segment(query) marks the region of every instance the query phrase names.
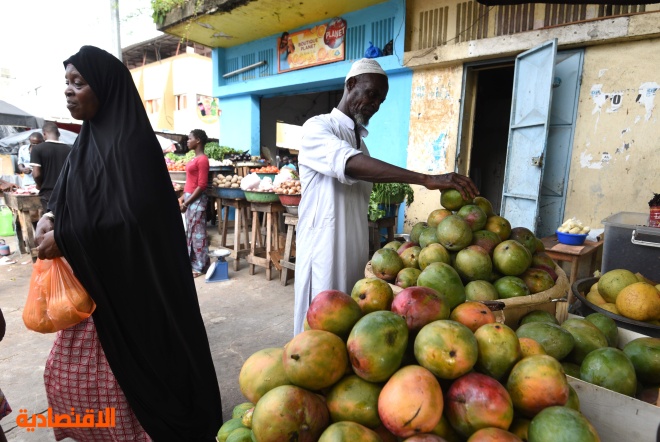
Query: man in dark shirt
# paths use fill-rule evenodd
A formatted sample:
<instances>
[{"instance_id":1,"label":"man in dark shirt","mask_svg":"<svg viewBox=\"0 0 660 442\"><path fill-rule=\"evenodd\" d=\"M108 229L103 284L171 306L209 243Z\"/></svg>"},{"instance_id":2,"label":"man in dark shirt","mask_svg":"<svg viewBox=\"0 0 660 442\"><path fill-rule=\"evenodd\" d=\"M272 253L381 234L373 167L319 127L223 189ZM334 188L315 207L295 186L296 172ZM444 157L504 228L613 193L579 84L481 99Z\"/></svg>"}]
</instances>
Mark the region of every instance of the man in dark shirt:
<instances>
[{"instance_id":1,"label":"man in dark shirt","mask_svg":"<svg viewBox=\"0 0 660 442\"><path fill-rule=\"evenodd\" d=\"M33 170L32 174L36 184L36 187L40 190L39 194L44 212L48 211L47 206L54 187L71 149L69 145L59 141L60 133L55 123L51 122L46 122L41 130L46 141L33 147L31 154L31 163L33 163Z\"/></svg>"}]
</instances>

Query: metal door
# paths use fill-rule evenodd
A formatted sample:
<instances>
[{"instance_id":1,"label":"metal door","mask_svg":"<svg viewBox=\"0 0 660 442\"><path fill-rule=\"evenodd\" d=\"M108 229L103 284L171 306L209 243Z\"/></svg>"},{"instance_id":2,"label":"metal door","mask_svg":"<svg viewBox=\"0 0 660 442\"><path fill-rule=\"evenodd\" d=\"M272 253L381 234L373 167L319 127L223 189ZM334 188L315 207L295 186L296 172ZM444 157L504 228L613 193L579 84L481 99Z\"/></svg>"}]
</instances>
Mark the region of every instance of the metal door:
<instances>
[{"instance_id":1,"label":"metal door","mask_svg":"<svg viewBox=\"0 0 660 442\"><path fill-rule=\"evenodd\" d=\"M578 50L558 51L556 59L550 121L539 207L539 221L536 234L540 237L552 235L565 218L564 212L577 110L583 57L583 49Z\"/></svg>"},{"instance_id":2,"label":"metal door","mask_svg":"<svg viewBox=\"0 0 660 442\"><path fill-rule=\"evenodd\" d=\"M546 150L557 46L557 40L554 39L521 54L516 58L514 79L512 104L501 210L501 215L507 219L513 227L526 227L536 234L539 211L539 199L541 184L543 177L543 167Z\"/></svg>"}]
</instances>

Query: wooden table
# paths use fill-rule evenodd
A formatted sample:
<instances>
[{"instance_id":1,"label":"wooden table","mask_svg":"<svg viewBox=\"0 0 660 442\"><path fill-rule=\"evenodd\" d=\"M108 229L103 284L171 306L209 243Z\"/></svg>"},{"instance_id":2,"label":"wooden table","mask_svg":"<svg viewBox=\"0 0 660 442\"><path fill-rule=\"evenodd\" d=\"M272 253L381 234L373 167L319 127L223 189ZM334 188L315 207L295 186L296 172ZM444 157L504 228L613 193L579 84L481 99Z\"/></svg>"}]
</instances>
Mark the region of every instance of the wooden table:
<instances>
[{"instance_id":1,"label":"wooden table","mask_svg":"<svg viewBox=\"0 0 660 442\"><path fill-rule=\"evenodd\" d=\"M271 258L271 252L278 248L279 222L279 214L284 212L284 208L279 202L263 203L252 202L250 206L252 219L252 232L250 244L250 253L246 259L249 264L249 275L255 275L255 265L265 268L267 281L272 279L271 273L273 265ZM264 222L266 229L266 237L264 247L261 238L261 226L259 220L259 213L264 213Z\"/></svg>"},{"instance_id":2,"label":"wooden table","mask_svg":"<svg viewBox=\"0 0 660 442\"><path fill-rule=\"evenodd\" d=\"M369 254L371 255L381 248L381 240L380 229L385 228L387 232L387 242L390 242L394 240L394 235L397 222L397 217L389 217L387 218L381 218L374 222L369 221L368 225L370 234L369 249Z\"/></svg>"},{"instance_id":3,"label":"wooden table","mask_svg":"<svg viewBox=\"0 0 660 442\"><path fill-rule=\"evenodd\" d=\"M35 242L35 231L32 222L31 212L35 211L40 215L42 211L42 206L39 195L27 194L18 194L6 192L2 195L4 195L5 204L11 209L13 213L17 215L18 225L16 230L19 244L19 249L21 253L30 253L34 262L38 256Z\"/></svg>"},{"instance_id":4,"label":"wooden table","mask_svg":"<svg viewBox=\"0 0 660 442\"><path fill-rule=\"evenodd\" d=\"M227 249L231 251L230 257L234 258L234 262L233 267L235 271L239 271L239 262L241 258L247 257L250 252L248 217L248 213L250 208L250 203L243 199L233 199L219 198L220 204L219 213L223 213L223 219L218 225L221 236L221 244L219 248L223 249ZM235 215L233 241L233 245L227 243L227 238L229 211L230 206L235 209Z\"/></svg>"},{"instance_id":5,"label":"wooden table","mask_svg":"<svg viewBox=\"0 0 660 442\"><path fill-rule=\"evenodd\" d=\"M280 277L282 286L286 286L289 278L289 271L291 270L295 271L295 258L291 258L294 239L294 235L295 229L298 223L298 216L288 213L284 213L284 222L287 227L287 232L284 255L280 262L282 269Z\"/></svg>"},{"instance_id":6,"label":"wooden table","mask_svg":"<svg viewBox=\"0 0 660 442\"><path fill-rule=\"evenodd\" d=\"M596 269L597 257L597 253L603 244L603 240L595 241L585 240L584 245L568 245L559 243L556 234L542 239L545 248L545 252L555 261L571 262L571 269L569 279L569 283L572 287L577 278L579 262L581 258L591 256L589 272L592 276ZM569 289L569 304L572 300L572 291Z\"/></svg>"}]
</instances>

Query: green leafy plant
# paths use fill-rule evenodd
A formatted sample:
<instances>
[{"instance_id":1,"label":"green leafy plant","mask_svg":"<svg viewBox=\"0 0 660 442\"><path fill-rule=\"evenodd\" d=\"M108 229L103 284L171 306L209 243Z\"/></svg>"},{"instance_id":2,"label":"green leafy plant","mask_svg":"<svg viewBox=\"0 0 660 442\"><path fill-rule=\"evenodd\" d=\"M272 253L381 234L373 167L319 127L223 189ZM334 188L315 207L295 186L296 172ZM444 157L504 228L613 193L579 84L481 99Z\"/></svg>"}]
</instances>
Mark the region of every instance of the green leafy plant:
<instances>
[{"instance_id":1,"label":"green leafy plant","mask_svg":"<svg viewBox=\"0 0 660 442\"><path fill-rule=\"evenodd\" d=\"M393 204L398 204L405 201L408 206L414 202L414 192L412 188L409 184L399 183L375 183L370 195L369 206L369 220L373 222L384 217L387 212L381 207Z\"/></svg>"},{"instance_id":2,"label":"green leafy plant","mask_svg":"<svg viewBox=\"0 0 660 442\"><path fill-rule=\"evenodd\" d=\"M208 142L205 146L204 150L206 155L211 159L218 160L223 160L226 156L243 153L241 151L231 148L227 146L221 146L216 142Z\"/></svg>"},{"instance_id":3,"label":"green leafy plant","mask_svg":"<svg viewBox=\"0 0 660 442\"><path fill-rule=\"evenodd\" d=\"M153 11L152 16L155 24L162 25L168 13L172 11L175 7L181 7L185 4L187 0L151 0L151 5Z\"/></svg>"}]
</instances>

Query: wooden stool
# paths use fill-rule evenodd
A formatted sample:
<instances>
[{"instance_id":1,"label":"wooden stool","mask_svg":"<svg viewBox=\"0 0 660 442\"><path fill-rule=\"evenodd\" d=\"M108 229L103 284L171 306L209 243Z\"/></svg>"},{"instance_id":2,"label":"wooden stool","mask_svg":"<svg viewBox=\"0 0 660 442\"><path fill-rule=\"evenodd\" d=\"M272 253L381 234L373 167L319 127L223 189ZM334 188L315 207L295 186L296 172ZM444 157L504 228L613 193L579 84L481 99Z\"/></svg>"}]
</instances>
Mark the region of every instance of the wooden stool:
<instances>
[{"instance_id":1,"label":"wooden stool","mask_svg":"<svg viewBox=\"0 0 660 442\"><path fill-rule=\"evenodd\" d=\"M291 253L294 241L294 232L298 222L298 216L288 213L284 213L284 222L287 226L287 232L284 255L280 262L282 269L280 278L282 286L286 286L289 278L289 270L295 271L295 263L291 257Z\"/></svg>"},{"instance_id":2,"label":"wooden stool","mask_svg":"<svg viewBox=\"0 0 660 442\"><path fill-rule=\"evenodd\" d=\"M255 270L255 265L265 268L267 280L271 280L271 271L273 265L271 259L271 252L277 248L279 232L278 221L278 214L284 211L283 207L279 202L265 203L251 203L252 221L252 232L250 248L250 253L245 260L250 263L249 274L254 276ZM266 229L266 234L265 247L262 247L261 232L261 226L259 220L259 213L264 213L264 222ZM258 242L260 247L256 247Z\"/></svg>"},{"instance_id":3,"label":"wooden stool","mask_svg":"<svg viewBox=\"0 0 660 442\"><path fill-rule=\"evenodd\" d=\"M231 251L230 257L234 259L233 267L235 271L239 270L239 260L248 256L250 252L248 217L248 209L251 205L246 200L240 199L218 199L220 202L219 213L224 207L224 213L222 222L218 224L221 236L221 244L219 248L223 249L227 249ZM235 208L234 234L233 241L233 245L227 245L227 236L229 212L230 207Z\"/></svg>"},{"instance_id":4,"label":"wooden stool","mask_svg":"<svg viewBox=\"0 0 660 442\"><path fill-rule=\"evenodd\" d=\"M545 249L545 253L551 258L556 261L563 261L571 263L571 268L569 282L571 287L577 278L579 262L581 258L591 256L589 271L591 277L596 269L597 257L597 253L603 244L602 240L596 242L587 240L581 245L568 245L559 243L556 234L548 237L542 238ZM575 301L571 290L569 288L569 294L568 299L570 305Z\"/></svg>"}]
</instances>

